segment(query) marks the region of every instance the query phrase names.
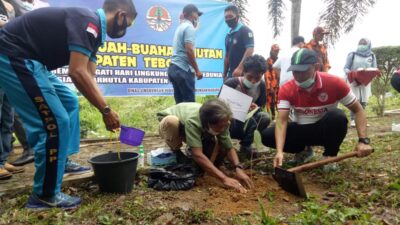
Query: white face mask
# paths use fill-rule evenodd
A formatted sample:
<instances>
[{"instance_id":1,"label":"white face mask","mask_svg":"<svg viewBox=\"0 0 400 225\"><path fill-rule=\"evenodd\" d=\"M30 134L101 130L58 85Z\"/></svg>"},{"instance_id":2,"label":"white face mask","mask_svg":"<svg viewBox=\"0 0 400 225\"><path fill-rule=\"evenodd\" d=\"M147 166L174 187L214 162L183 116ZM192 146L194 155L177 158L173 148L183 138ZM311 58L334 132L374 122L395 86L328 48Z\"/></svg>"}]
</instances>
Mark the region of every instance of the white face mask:
<instances>
[{"instance_id":1,"label":"white face mask","mask_svg":"<svg viewBox=\"0 0 400 225\"><path fill-rule=\"evenodd\" d=\"M209 128L207 132L212 135L215 136L219 135L219 133L215 131L211 128Z\"/></svg>"},{"instance_id":2,"label":"white face mask","mask_svg":"<svg viewBox=\"0 0 400 225\"><path fill-rule=\"evenodd\" d=\"M243 83L246 87L250 89L258 87L261 82L261 81L258 82L253 84L253 83L248 80L245 78L243 78Z\"/></svg>"}]
</instances>

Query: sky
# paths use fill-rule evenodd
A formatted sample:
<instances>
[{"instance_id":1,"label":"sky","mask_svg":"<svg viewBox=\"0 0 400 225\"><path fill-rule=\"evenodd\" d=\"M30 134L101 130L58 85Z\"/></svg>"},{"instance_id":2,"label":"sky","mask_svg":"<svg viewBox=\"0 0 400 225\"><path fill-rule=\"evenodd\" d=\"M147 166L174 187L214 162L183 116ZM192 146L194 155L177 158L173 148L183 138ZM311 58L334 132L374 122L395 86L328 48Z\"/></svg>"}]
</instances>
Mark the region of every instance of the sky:
<instances>
[{"instance_id":1,"label":"sky","mask_svg":"<svg viewBox=\"0 0 400 225\"><path fill-rule=\"evenodd\" d=\"M361 38L366 38L371 39L372 47L389 46L393 46L400 45L400 30L398 27L398 11L400 8L400 0L378 0L374 7L369 10L368 14L356 23L354 29L349 33L342 36L336 44L328 49L328 56L332 67L329 73L344 77L343 69L346 59L348 53L356 49L358 42ZM270 23L268 22L267 5L265 0L248 0L249 5L247 17L250 21L249 27L253 30L255 38L255 53L268 57L271 44L278 43L283 51L290 48L290 12L291 4L289 0L286 0L286 7L284 25L281 35L274 39L272 29ZM310 0L302 0L302 9L300 28L300 34L304 37L307 43L312 37L312 31L318 25L318 18L323 9L324 5L322 1Z\"/></svg>"}]
</instances>

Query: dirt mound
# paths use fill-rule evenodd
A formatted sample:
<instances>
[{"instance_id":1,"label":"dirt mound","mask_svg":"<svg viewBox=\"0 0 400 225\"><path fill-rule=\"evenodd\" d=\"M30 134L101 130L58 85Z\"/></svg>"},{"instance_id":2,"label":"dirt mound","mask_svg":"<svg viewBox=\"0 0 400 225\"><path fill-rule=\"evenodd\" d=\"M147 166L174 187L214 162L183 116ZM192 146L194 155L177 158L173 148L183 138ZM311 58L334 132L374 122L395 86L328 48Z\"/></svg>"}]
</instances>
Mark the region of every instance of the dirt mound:
<instances>
[{"instance_id":1,"label":"dirt mound","mask_svg":"<svg viewBox=\"0 0 400 225\"><path fill-rule=\"evenodd\" d=\"M257 174L252 176L252 179L255 187L244 194L223 187L221 183L214 177L206 176L202 177L197 180L196 187L189 191L176 193L174 201L171 202L170 207L176 207L184 209L189 209L204 210L209 209L217 216L225 217L237 215L250 215L254 212L259 212L260 210L259 199L265 207L267 213L271 216L276 216L280 214L289 215L298 212L299 208L297 202L302 199L282 190L271 176L265 176ZM313 184L315 192L318 192Z\"/></svg>"}]
</instances>

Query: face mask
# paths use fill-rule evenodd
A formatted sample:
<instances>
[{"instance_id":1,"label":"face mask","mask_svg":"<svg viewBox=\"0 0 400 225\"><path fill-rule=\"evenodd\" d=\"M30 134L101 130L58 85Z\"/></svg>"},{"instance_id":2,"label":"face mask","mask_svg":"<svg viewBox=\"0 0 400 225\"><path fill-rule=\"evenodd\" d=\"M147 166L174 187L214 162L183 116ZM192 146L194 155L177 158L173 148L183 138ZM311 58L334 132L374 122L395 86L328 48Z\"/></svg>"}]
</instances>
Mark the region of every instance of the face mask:
<instances>
[{"instance_id":1,"label":"face mask","mask_svg":"<svg viewBox=\"0 0 400 225\"><path fill-rule=\"evenodd\" d=\"M199 20L197 19L192 22L195 29L196 28L197 28L199 24Z\"/></svg>"},{"instance_id":2,"label":"face mask","mask_svg":"<svg viewBox=\"0 0 400 225\"><path fill-rule=\"evenodd\" d=\"M33 9L33 4L32 4L28 2L22 2L22 6L21 6L24 10L28 11L32 11Z\"/></svg>"},{"instance_id":3,"label":"face mask","mask_svg":"<svg viewBox=\"0 0 400 225\"><path fill-rule=\"evenodd\" d=\"M226 24L231 28L235 28L236 27L238 23L237 18L231 18L233 19L229 19L225 20Z\"/></svg>"},{"instance_id":4,"label":"face mask","mask_svg":"<svg viewBox=\"0 0 400 225\"><path fill-rule=\"evenodd\" d=\"M362 52L366 52L368 50L368 46L366 45L358 45L357 51Z\"/></svg>"},{"instance_id":5,"label":"face mask","mask_svg":"<svg viewBox=\"0 0 400 225\"><path fill-rule=\"evenodd\" d=\"M209 128L207 132L212 135L215 136L219 135L219 133L215 131L211 128Z\"/></svg>"},{"instance_id":6,"label":"face mask","mask_svg":"<svg viewBox=\"0 0 400 225\"><path fill-rule=\"evenodd\" d=\"M244 78L243 79L243 83L246 87L250 89L258 87L261 82L261 81L258 82L254 84L248 80Z\"/></svg>"},{"instance_id":7,"label":"face mask","mask_svg":"<svg viewBox=\"0 0 400 225\"><path fill-rule=\"evenodd\" d=\"M315 81L314 77L308 79L307 80L300 83L300 82L295 81L297 85L301 88L306 89L310 88L315 82Z\"/></svg>"},{"instance_id":8,"label":"face mask","mask_svg":"<svg viewBox=\"0 0 400 225\"><path fill-rule=\"evenodd\" d=\"M120 38L124 36L126 34L127 24L126 16L125 15L121 26L118 25L118 15L115 15L114 20L112 32L108 36L114 39L115 38Z\"/></svg>"}]
</instances>

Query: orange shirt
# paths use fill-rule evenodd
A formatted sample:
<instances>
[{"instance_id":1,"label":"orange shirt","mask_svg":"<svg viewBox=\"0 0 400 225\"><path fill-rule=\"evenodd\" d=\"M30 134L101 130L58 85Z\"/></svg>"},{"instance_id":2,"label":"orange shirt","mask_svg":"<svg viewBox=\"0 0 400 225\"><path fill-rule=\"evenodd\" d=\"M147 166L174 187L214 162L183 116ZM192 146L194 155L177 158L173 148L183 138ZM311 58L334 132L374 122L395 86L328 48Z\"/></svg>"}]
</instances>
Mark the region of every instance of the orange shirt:
<instances>
[{"instance_id":1,"label":"orange shirt","mask_svg":"<svg viewBox=\"0 0 400 225\"><path fill-rule=\"evenodd\" d=\"M313 50L317 53L318 59L318 63L320 64L320 68L319 71L322 72L329 72L327 71L331 68L327 54L327 50L325 46L326 45L321 45L313 39L310 42L305 45L305 49L306 48Z\"/></svg>"},{"instance_id":2,"label":"orange shirt","mask_svg":"<svg viewBox=\"0 0 400 225\"><path fill-rule=\"evenodd\" d=\"M277 76L276 72L273 68L272 65L273 65L275 61L273 59L269 58L267 60L267 70L265 74L264 75L266 85L267 89L267 93L268 92L272 89L280 87L279 86L279 80Z\"/></svg>"}]
</instances>

